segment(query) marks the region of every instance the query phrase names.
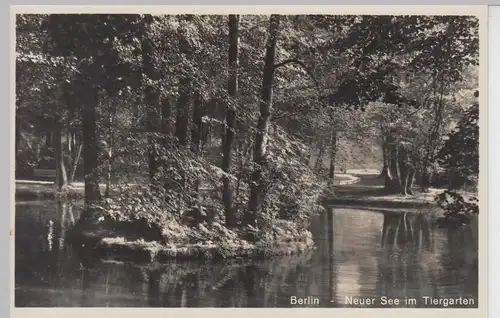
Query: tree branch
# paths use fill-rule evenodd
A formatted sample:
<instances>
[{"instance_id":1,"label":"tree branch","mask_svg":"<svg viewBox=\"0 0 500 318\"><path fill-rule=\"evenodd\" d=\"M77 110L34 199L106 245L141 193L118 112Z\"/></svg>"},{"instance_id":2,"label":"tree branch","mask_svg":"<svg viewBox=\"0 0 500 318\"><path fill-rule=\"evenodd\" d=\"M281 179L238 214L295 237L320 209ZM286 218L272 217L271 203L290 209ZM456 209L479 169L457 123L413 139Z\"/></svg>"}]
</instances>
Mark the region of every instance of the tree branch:
<instances>
[{"instance_id":1,"label":"tree branch","mask_svg":"<svg viewBox=\"0 0 500 318\"><path fill-rule=\"evenodd\" d=\"M282 67L288 64L296 64L302 67L302 68L313 81L319 93L320 89L318 88L320 87L318 82L312 73L307 67L304 62L301 61L297 59L289 59L287 60L286 60L274 65L273 70L275 71L277 68Z\"/></svg>"}]
</instances>

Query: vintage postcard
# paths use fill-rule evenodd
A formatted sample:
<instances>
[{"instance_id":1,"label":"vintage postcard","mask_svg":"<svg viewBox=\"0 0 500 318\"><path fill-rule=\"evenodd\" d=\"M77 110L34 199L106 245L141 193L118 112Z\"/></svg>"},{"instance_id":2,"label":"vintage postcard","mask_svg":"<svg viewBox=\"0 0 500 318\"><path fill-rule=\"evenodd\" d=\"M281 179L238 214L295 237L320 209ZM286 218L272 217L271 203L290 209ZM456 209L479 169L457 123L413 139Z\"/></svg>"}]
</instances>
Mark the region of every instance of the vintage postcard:
<instances>
[{"instance_id":1,"label":"vintage postcard","mask_svg":"<svg viewBox=\"0 0 500 318\"><path fill-rule=\"evenodd\" d=\"M180 315L234 316L224 308L239 308L238 315L315 315L328 318L332 315L400 317L487 317L487 159L486 6L185 6L15 6L11 8L13 157L12 232L12 307L14 317L95 316L103 317L145 314L153 316Z\"/></svg>"}]
</instances>

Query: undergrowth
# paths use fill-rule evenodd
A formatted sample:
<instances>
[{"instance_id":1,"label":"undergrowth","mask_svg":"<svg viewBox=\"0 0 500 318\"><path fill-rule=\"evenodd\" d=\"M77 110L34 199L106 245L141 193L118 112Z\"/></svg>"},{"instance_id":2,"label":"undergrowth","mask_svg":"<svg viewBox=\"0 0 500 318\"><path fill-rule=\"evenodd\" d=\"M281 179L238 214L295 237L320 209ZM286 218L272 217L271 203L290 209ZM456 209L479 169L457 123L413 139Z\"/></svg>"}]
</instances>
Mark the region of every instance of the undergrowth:
<instances>
[{"instance_id":1,"label":"undergrowth","mask_svg":"<svg viewBox=\"0 0 500 318\"><path fill-rule=\"evenodd\" d=\"M203 159L192 157L188 151L173 149L162 157L166 162L163 166L169 169L159 169L152 184L129 184L116 188L112 196L106 198L97 208L93 218L99 228L107 228L108 240L102 242L102 246L127 246L132 250L137 249L148 250L153 258L160 254L167 257L184 256L207 258L217 257L224 258L251 256L264 256L280 254L292 254L313 248L312 236L308 229L310 217L322 211L319 201L323 185L316 177L307 164L304 146L278 134L270 141L268 163L264 170L266 196L263 205L263 212L259 215L256 227L248 226L241 223L241 218L247 210L250 175L240 174L237 181L232 175L234 185L238 182L239 188L234 203L239 224L230 228L225 226L224 210L219 190L223 171Z\"/></svg>"}]
</instances>

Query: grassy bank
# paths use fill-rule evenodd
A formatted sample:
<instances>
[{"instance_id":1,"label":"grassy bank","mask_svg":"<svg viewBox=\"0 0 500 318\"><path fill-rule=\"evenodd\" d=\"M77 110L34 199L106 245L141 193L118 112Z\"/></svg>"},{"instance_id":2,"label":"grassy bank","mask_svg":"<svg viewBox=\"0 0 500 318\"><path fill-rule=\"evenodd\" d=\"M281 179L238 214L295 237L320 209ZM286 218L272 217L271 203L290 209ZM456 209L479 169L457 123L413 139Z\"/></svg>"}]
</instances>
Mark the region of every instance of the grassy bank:
<instances>
[{"instance_id":1,"label":"grassy bank","mask_svg":"<svg viewBox=\"0 0 500 318\"><path fill-rule=\"evenodd\" d=\"M322 202L326 205L334 205L367 207L396 209L419 208L429 209L438 207L435 201L436 196L445 191L444 189L438 189L432 188L426 193L417 192L413 195L389 194L384 190L384 179L379 177L378 173L374 171L353 170L347 172L359 178L359 182L355 183L336 186L333 193L324 193ZM463 192L460 193L466 198L475 194Z\"/></svg>"},{"instance_id":2,"label":"grassy bank","mask_svg":"<svg viewBox=\"0 0 500 318\"><path fill-rule=\"evenodd\" d=\"M53 182L29 180L16 180L15 185L15 196L17 200L55 199L59 198L80 199L84 199L84 182L75 182L68 186L62 191L57 190ZM350 174L338 174L336 178L335 184L340 185L347 185L355 183L359 181L359 178ZM101 192L104 193L105 189L105 184L100 184ZM116 192L112 185L111 189L111 193Z\"/></svg>"},{"instance_id":3,"label":"grassy bank","mask_svg":"<svg viewBox=\"0 0 500 318\"><path fill-rule=\"evenodd\" d=\"M67 186L62 191L58 190L53 182L29 180L15 180L15 196L16 200L26 200L49 199L84 199L85 188L83 182L75 182ZM102 184L100 184L101 193L104 193L106 186ZM115 188L111 187L111 193L116 192Z\"/></svg>"},{"instance_id":4,"label":"grassy bank","mask_svg":"<svg viewBox=\"0 0 500 318\"><path fill-rule=\"evenodd\" d=\"M60 198L83 199L84 197L84 183L76 183L71 185L67 187L62 191L57 190L53 182L49 182L26 180L16 180L15 187L15 196L16 200L25 200L48 199Z\"/></svg>"}]
</instances>

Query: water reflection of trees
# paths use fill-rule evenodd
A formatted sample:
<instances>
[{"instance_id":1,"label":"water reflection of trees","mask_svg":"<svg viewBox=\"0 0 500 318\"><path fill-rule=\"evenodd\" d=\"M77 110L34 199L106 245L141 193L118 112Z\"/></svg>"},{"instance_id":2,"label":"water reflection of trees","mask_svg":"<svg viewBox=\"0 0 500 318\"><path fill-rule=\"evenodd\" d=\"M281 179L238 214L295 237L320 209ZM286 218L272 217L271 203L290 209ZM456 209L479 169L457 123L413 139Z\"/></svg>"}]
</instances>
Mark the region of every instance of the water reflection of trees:
<instances>
[{"instance_id":1,"label":"water reflection of trees","mask_svg":"<svg viewBox=\"0 0 500 318\"><path fill-rule=\"evenodd\" d=\"M385 213L382 231L381 254L379 265L380 279L378 280L377 293L377 297L386 296L392 298L398 298L402 300L406 297L414 298L420 301L422 296L437 296L435 273L434 274L433 245L432 224L428 217L421 213L405 213Z\"/></svg>"},{"instance_id":2,"label":"water reflection of trees","mask_svg":"<svg viewBox=\"0 0 500 318\"><path fill-rule=\"evenodd\" d=\"M382 243L382 256L379 264L380 278L377 288L378 296L399 297L397 298L412 297L420 301L423 296L444 297L458 297L462 296L473 297L478 294L464 292L472 285L477 287L477 279L470 280L472 268L465 264L465 253L476 253L463 240L457 239L456 232L468 233L470 229L436 229L429 218L425 215L420 213L404 213L396 214L386 213L384 217Z\"/></svg>"},{"instance_id":3,"label":"water reflection of trees","mask_svg":"<svg viewBox=\"0 0 500 318\"><path fill-rule=\"evenodd\" d=\"M472 236L472 230L470 226L465 226L458 229L454 228L442 229L442 236L446 237L446 241L444 252L439 255L439 259L443 269L443 273L438 281L442 286L442 292L447 294L449 293L458 294L458 296L469 297L477 299L478 293L478 262L477 243ZM456 286L464 286L460 289L457 289Z\"/></svg>"},{"instance_id":4,"label":"water reflection of trees","mask_svg":"<svg viewBox=\"0 0 500 318\"><path fill-rule=\"evenodd\" d=\"M43 286L62 291L60 297L44 296L55 306L180 307L290 307L290 296L315 296L321 299L321 306L340 306L339 298L350 293L354 296L381 297L460 296L477 295L477 264L474 270L474 261L465 260L464 256L470 249L467 231L436 230L423 215L412 213L394 213L357 215L355 211L329 211L315 220L313 226L317 248L315 252L297 256L274 258L266 260L237 260L217 263L175 262L143 266L108 261L104 262L83 258L64 243L65 233L78 217L79 207L60 202L54 206L45 208L42 216L16 220L16 232L29 231L24 238L16 241L16 267L22 267L22 274L16 275L16 282L32 286ZM357 280L356 286L340 285L344 275L349 275ZM33 246L34 241L42 242L42 245Z\"/></svg>"},{"instance_id":5,"label":"water reflection of trees","mask_svg":"<svg viewBox=\"0 0 500 318\"><path fill-rule=\"evenodd\" d=\"M80 206L62 201L43 201L39 202L22 202L16 203L16 235L15 239L16 261L15 287L24 286L29 286L29 290L48 298L52 298L63 301L70 295L59 288L67 276L67 272L75 267L72 262L76 261L73 251L65 245L64 236L66 231L74 225L74 220L78 218ZM32 302L28 297L18 297L16 291L16 305ZM49 293L58 293L55 296Z\"/></svg>"},{"instance_id":6,"label":"water reflection of trees","mask_svg":"<svg viewBox=\"0 0 500 318\"><path fill-rule=\"evenodd\" d=\"M303 257L296 257L273 262L230 262L214 264L184 263L173 262L162 266L135 266L124 264L101 264L101 277L89 275L89 270L84 277L88 280L82 284L83 290L83 295L97 295L105 280L107 283L106 290L108 298L114 295L135 295L134 300L126 306L121 302L114 302L113 306L181 307L290 307L289 296L297 294L297 291L306 291L311 282L307 279L301 280L300 276L306 274L306 267L301 267L299 263L308 261L308 257L304 254ZM105 266L111 266L113 270L105 271ZM84 302L91 302L87 297Z\"/></svg>"}]
</instances>

